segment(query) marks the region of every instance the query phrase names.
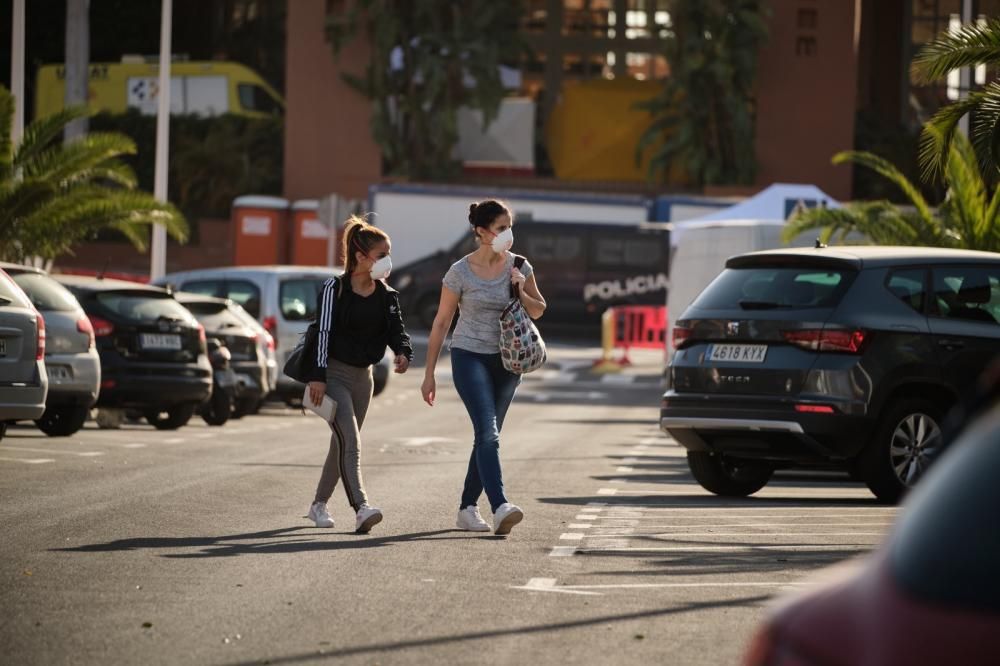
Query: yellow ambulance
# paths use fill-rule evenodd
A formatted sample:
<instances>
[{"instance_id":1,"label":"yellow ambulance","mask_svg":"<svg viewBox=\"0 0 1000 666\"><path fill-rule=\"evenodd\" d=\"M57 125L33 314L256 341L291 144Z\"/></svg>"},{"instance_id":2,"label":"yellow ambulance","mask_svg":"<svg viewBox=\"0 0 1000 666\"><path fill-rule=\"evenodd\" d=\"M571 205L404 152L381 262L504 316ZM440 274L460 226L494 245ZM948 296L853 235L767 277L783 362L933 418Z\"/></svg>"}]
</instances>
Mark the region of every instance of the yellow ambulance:
<instances>
[{"instance_id":1,"label":"yellow ambulance","mask_svg":"<svg viewBox=\"0 0 1000 666\"><path fill-rule=\"evenodd\" d=\"M216 61L182 61L171 63L171 113L213 116L228 113L250 117L264 117L284 112L284 99L250 68L236 62ZM128 108L135 108L144 114L154 115L157 111L159 86L157 61L147 62L141 56L125 56L120 63L91 63L89 71L88 91L89 107L96 112L124 113ZM64 108L65 82L65 67L60 64L41 65L37 74L35 118L44 117Z\"/></svg>"}]
</instances>

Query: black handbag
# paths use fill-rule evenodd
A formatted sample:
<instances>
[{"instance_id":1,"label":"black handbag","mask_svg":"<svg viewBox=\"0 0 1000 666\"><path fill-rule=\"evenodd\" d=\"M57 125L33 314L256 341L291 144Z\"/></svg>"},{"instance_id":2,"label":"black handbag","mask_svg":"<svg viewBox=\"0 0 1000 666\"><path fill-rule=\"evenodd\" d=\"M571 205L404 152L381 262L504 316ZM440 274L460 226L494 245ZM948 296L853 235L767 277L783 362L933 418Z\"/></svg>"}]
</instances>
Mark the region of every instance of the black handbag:
<instances>
[{"instance_id":1,"label":"black handbag","mask_svg":"<svg viewBox=\"0 0 1000 666\"><path fill-rule=\"evenodd\" d=\"M293 379L304 384L313 381L326 382L325 371L317 366L319 326L318 321L313 321L302 335L299 341L287 357L283 370L284 374ZM338 278L335 296L335 303L339 301L343 292L341 281ZM322 303L317 303L317 312L322 312ZM334 312L331 312L331 318L334 318Z\"/></svg>"},{"instance_id":2,"label":"black handbag","mask_svg":"<svg viewBox=\"0 0 1000 666\"><path fill-rule=\"evenodd\" d=\"M284 374L298 382L305 383L312 381L326 381L316 362L319 327L317 323L313 321L302 335L298 343L289 354L283 368Z\"/></svg>"}]
</instances>

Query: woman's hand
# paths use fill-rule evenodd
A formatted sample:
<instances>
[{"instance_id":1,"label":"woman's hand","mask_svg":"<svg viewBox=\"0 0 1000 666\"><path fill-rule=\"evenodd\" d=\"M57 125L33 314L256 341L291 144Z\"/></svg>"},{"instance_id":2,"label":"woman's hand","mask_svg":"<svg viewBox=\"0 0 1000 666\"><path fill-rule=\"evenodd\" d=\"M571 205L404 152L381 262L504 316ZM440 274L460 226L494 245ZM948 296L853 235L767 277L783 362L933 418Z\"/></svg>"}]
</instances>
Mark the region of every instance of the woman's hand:
<instances>
[{"instance_id":1,"label":"woman's hand","mask_svg":"<svg viewBox=\"0 0 1000 666\"><path fill-rule=\"evenodd\" d=\"M431 376L426 376L421 387L421 392L424 400L428 405L433 406L436 395L436 381L432 374Z\"/></svg>"},{"instance_id":2,"label":"woman's hand","mask_svg":"<svg viewBox=\"0 0 1000 666\"><path fill-rule=\"evenodd\" d=\"M326 382L312 381L308 383L309 395L311 401L314 406L317 406L321 404L326 390Z\"/></svg>"},{"instance_id":3,"label":"woman's hand","mask_svg":"<svg viewBox=\"0 0 1000 666\"><path fill-rule=\"evenodd\" d=\"M523 292L526 278L520 270L515 267L511 267L511 284L515 286L519 287L520 291Z\"/></svg>"},{"instance_id":4,"label":"woman's hand","mask_svg":"<svg viewBox=\"0 0 1000 666\"><path fill-rule=\"evenodd\" d=\"M395 357L395 372L399 374L405 373L408 369L410 362L406 356L400 355Z\"/></svg>"}]
</instances>

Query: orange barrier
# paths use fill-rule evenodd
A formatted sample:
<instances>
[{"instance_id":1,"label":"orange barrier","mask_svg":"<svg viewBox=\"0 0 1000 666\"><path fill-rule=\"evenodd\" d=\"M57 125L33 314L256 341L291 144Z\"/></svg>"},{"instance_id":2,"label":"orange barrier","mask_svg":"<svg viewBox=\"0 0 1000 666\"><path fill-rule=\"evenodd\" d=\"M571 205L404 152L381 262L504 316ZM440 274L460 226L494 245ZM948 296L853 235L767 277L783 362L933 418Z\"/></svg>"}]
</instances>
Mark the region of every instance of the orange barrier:
<instances>
[{"instance_id":1,"label":"orange barrier","mask_svg":"<svg viewBox=\"0 0 1000 666\"><path fill-rule=\"evenodd\" d=\"M613 371L631 364L628 354L630 349L666 349L667 310L665 306L617 306L608 309L602 316L602 358L594 364L596 370ZM612 357L612 351L616 348L622 348L622 357L616 361Z\"/></svg>"}]
</instances>

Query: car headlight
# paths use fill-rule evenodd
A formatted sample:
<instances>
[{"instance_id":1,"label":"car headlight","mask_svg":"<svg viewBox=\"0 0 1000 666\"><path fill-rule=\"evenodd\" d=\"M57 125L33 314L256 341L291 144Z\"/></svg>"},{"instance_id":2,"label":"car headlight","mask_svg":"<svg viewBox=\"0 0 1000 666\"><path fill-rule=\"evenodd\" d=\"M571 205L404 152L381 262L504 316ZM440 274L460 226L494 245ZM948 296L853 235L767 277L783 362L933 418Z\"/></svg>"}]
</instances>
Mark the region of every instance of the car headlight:
<instances>
[{"instance_id":1,"label":"car headlight","mask_svg":"<svg viewBox=\"0 0 1000 666\"><path fill-rule=\"evenodd\" d=\"M411 274L403 274L397 278L394 282L394 286L397 290L401 290L406 288L413 282L413 278Z\"/></svg>"}]
</instances>

